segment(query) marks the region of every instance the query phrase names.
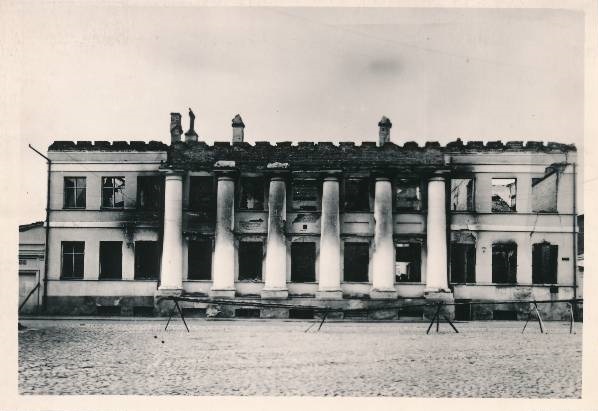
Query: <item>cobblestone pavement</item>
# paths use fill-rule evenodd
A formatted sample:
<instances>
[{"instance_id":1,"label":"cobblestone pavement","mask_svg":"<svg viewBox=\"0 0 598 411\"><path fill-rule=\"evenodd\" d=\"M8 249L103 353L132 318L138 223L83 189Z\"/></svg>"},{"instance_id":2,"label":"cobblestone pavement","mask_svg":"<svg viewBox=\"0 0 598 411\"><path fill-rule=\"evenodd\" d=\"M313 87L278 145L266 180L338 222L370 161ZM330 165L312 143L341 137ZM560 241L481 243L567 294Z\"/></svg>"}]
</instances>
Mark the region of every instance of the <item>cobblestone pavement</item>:
<instances>
[{"instance_id":1,"label":"cobblestone pavement","mask_svg":"<svg viewBox=\"0 0 598 411\"><path fill-rule=\"evenodd\" d=\"M578 334L570 335L566 323L547 322L548 334L540 334L537 323L530 325L523 335L521 322L477 322L456 324L461 333L455 335L447 324L441 324L440 333L425 334L427 323L381 323L327 322L319 333L304 332L310 322L271 320L206 321L202 319L189 319L190 333L186 332L180 320L173 322L167 332L163 331L165 321L147 320L80 320L22 320L29 329L19 332L19 389L22 394L261 395L478 397L581 398L581 324L576 324Z\"/></svg>"}]
</instances>

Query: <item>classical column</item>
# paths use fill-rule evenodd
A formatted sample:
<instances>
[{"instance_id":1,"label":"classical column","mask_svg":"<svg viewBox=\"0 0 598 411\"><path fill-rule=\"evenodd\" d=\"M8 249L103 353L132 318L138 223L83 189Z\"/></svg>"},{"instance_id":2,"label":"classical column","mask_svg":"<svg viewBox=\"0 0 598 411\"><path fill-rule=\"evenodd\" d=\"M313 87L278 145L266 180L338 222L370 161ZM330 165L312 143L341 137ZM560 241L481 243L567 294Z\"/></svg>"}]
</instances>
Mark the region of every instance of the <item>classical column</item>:
<instances>
[{"instance_id":1,"label":"classical column","mask_svg":"<svg viewBox=\"0 0 598 411\"><path fill-rule=\"evenodd\" d=\"M288 298L288 292L286 282L286 269L287 251L285 235L286 211L286 185L283 177L272 177L270 181L268 206L269 210L268 229L268 233L266 250L265 273L265 285L261 294L262 298Z\"/></svg>"},{"instance_id":2,"label":"classical column","mask_svg":"<svg viewBox=\"0 0 598 411\"><path fill-rule=\"evenodd\" d=\"M447 268L447 247L445 185L445 176L437 175L430 178L428 185L428 203L427 226L427 259L426 290L429 292L448 291Z\"/></svg>"},{"instance_id":3,"label":"classical column","mask_svg":"<svg viewBox=\"0 0 598 411\"><path fill-rule=\"evenodd\" d=\"M235 286L234 282L235 270L234 220L234 181L232 177L224 175L218 176L217 189L217 204L215 238L215 245L213 269L213 282L210 295L214 297L226 297L233 298L235 294Z\"/></svg>"},{"instance_id":4,"label":"classical column","mask_svg":"<svg viewBox=\"0 0 598 411\"><path fill-rule=\"evenodd\" d=\"M326 177L323 183L321 225L320 252L319 259L319 290L317 294L317 298L326 299L342 299L342 292L340 287L341 269L339 206L339 182L337 177Z\"/></svg>"},{"instance_id":5,"label":"classical column","mask_svg":"<svg viewBox=\"0 0 598 411\"><path fill-rule=\"evenodd\" d=\"M380 299L397 298L397 292L394 287L395 267L393 232L392 197L392 186L389 178L380 177L376 178L375 189L374 220L375 218L374 250L372 259L373 269L373 281L370 293L370 298Z\"/></svg>"},{"instance_id":6,"label":"classical column","mask_svg":"<svg viewBox=\"0 0 598 411\"><path fill-rule=\"evenodd\" d=\"M182 173L173 171L168 171L165 177L165 194L163 222L163 240L161 264L161 284L159 288L160 294L180 294L182 290L183 262L183 242L182 229L183 213L182 209L183 191L183 177Z\"/></svg>"}]
</instances>

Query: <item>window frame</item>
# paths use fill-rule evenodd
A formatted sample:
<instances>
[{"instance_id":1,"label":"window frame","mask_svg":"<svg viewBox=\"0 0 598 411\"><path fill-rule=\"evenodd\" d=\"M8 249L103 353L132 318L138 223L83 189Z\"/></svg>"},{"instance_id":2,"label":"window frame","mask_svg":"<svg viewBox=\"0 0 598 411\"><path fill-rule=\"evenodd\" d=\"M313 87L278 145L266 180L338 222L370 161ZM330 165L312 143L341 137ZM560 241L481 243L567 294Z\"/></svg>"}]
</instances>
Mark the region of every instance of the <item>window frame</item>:
<instances>
[{"instance_id":1,"label":"window frame","mask_svg":"<svg viewBox=\"0 0 598 411\"><path fill-rule=\"evenodd\" d=\"M290 186L289 205L290 205L289 209L295 212L302 213L321 212L322 183L320 179L316 178L300 177L295 177L291 179ZM316 192L315 209L311 210L295 206L295 187L297 186L296 182L312 182Z\"/></svg>"},{"instance_id":2,"label":"window frame","mask_svg":"<svg viewBox=\"0 0 598 411\"><path fill-rule=\"evenodd\" d=\"M505 241L503 242L498 242L492 243L491 266L492 283L500 285L517 285L518 269L518 244L515 242ZM514 247L514 272L512 275L508 271L506 281L494 281L497 279L495 275L495 266L494 261L495 247L508 247L506 246ZM514 281L507 281L511 279ZM513 278L508 278L512 276Z\"/></svg>"},{"instance_id":3,"label":"window frame","mask_svg":"<svg viewBox=\"0 0 598 411\"><path fill-rule=\"evenodd\" d=\"M87 185L86 183L87 177L83 176L63 176L63 209L86 209L86 199ZM73 190L74 192L73 197L75 205L71 206L67 205L67 190ZM83 194L83 205L77 205L77 190L82 190ZM74 179L75 183L74 187L67 187L66 184L67 179ZM77 180L82 180L85 185L82 187L77 187Z\"/></svg>"},{"instance_id":4,"label":"window frame","mask_svg":"<svg viewBox=\"0 0 598 411\"><path fill-rule=\"evenodd\" d=\"M424 210L424 195L423 182L421 178L417 177L410 177L400 176L393 179L392 184L392 194L393 210L396 212L404 212L419 213ZM414 183L413 185L416 189L418 196L417 200L419 204L417 208L407 207L400 207L398 204L397 194L398 196L397 190L400 186L402 182L407 182Z\"/></svg>"},{"instance_id":5,"label":"window frame","mask_svg":"<svg viewBox=\"0 0 598 411\"><path fill-rule=\"evenodd\" d=\"M558 244L554 244L547 241L543 241L541 242L532 244L532 285L554 285L558 284L558 273L559 249ZM538 246L547 247L555 252L554 257L554 265L553 270L554 282L546 282L547 276L546 274L542 275L541 278L542 282L536 281L537 277L536 270L538 270L545 273L547 270L543 270L544 266L540 267L536 267L535 248Z\"/></svg>"},{"instance_id":6,"label":"window frame","mask_svg":"<svg viewBox=\"0 0 598 411\"><path fill-rule=\"evenodd\" d=\"M265 281L264 274L264 270L265 244L263 240L252 239L248 238L249 239L239 239L238 245L237 256L237 275L237 282L247 282L260 283ZM257 253L259 260L257 266L256 266L259 270L259 277L256 276L251 278L247 277L241 278L242 272L241 250L242 244L259 244L261 247L261 253Z\"/></svg>"},{"instance_id":7,"label":"window frame","mask_svg":"<svg viewBox=\"0 0 598 411\"><path fill-rule=\"evenodd\" d=\"M137 175L137 183L136 208L141 211L159 211L163 210L164 206L164 188L165 186L164 181L164 177L161 175ZM141 201L142 189L141 191L142 184L140 184L142 179L155 179L159 181L158 204L156 208L152 207L142 206Z\"/></svg>"},{"instance_id":8,"label":"window frame","mask_svg":"<svg viewBox=\"0 0 598 411\"><path fill-rule=\"evenodd\" d=\"M85 275L85 241L61 241L61 263L60 280L80 280L84 279ZM75 270L75 255L82 255L82 260L81 273L76 275L71 275L69 276L65 275L65 255L72 255L72 263L73 273ZM66 253L64 247L68 245L72 246L77 245L82 246L82 252L74 252Z\"/></svg>"},{"instance_id":9,"label":"window frame","mask_svg":"<svg viewBox=\"0 0 598 411\"><path fill-rule=\"evenodd\" d=\"M450 282L454 284L476 284L476 279L477 249L476 244L469 242L451 241L450 246ZM457 245L459 247L471 247L473 251L473 261L471 261L471 265L466 266L473 268L473 279L469 277L467 269L463 275L464 281L456 281L453 274L455 266L453 263L454 259L453 258ZM467 255L465 250L463 255L464 261L467 261Z\"/></svg>"},{"instance_id":10,"label":"window frame","mask_svg":"<svg viewBox=\"0 0 598 411\"><path fill-rule=\"evenodd\" d=\"M491 213L496 214L504 214L517 213L518 211L517 206L518 200L517 202L518 196L518 179L515 177L491 177L491 188L490 207ZM493 180L514 180L515 190L514 207L510 205L508 206L513 209L508 211L504 211L494 210L493 205L492 197L494 196L494 188L495 184L493 184ZM512 203L514 198L511 198Z\"/></svg>"},{"instance_id":11,"label":"window frame","mask_svg":"<svg viewBox=\"0 0 598 411\"><path fill-rule=\"evenodd\" d=\"M423 245L420 241L404 239L395 239L393 243L394 253L394 265L393 269L394 277L394 282L397 284L422 284L422 257ZM417 269L417 277L420 279L415 281L411 280L402 281L397 279L397 272L396 268L397 258L397 249L400 244L408 244L410 247L415 246L419 247L419 258L416 265Z\"/></svg>"},{"instance_id":12,"label":"window frame","mask_svg":"<svg viewBox=\"0 0 598 411\"><path fill-rule=\"evenodd\" d=\"M120 210L125 209L126 197L125 191L126 184L126 180L124 176L101 176L101 209L107 209ZM122 184L119 188L122 196L122 206L115 206L115 199L118 188L113 184L112 187L105 187L105 179L113 179L122 179ZM105 190L112 190L112 205L104 205L104 199L105 201L104 195Z\"/></svg>"},{"instance_id":13,"label":"window frame","mask_svg":"<svg viewBox=\"0 0 598 411\"><path fill-rule=\"evenodd\" d=\"M366 176L348 176L343 179L342 192L342 207L340 207L342 212L351 213L372 213L372 206L371 197L373 185L370 178ZM367 207L361 208L347 208L347 184L352 181L361 181L368 186L364 188L367 196Z\"/></svg>"},{"instance_id":14,"label":"window frame","mask_svg":"<svg viewBox=\"0 0 598 411\"><path fill-rule=\"evenodd\" d=\"M187 246L187 280L192 281L213 281L213 260L214 242L212 238L199 238L189 240ZM207 278L200 278L197 272L192 272L192 253L191 255L192 248L192 244L202 243L205 244L209 253L209 261L204 262L209 265L209 271L206 266L206 270L201 272L201 274L208 274Z\"/></svg>"},{"instance_id":15,"label":"window frame","mask_svg":"<svg viewBox=\"0 0 598 411\"><path fill-rule=\"evenodd\" d=\"M214 175L190 175L189 179L188 210L193 212L212 213L216 213L217 191L217 180ZM193 183L200 180L210 181L211 189L209 195L209 203L207 207L199 207L203 204L196 202L193 188L197 185Z\"/></svg>"},{"instance_id":16,"label":"window frame","mask_svg":"<svg viewBox=\"0 0 598 411\"><path fill-rule=\"evenodd\" d=\"M476 208L476 181L475 176L469 175L458 175L451 177L448 196L449 200L449 208L450 212L459 213L475 212ZM465 210L452 209L453 182L453 180L471 180L471 204L467 204L467 206Z\"/></svg>"},{"instance_id":17,"label":"window frame","mask_svg":"<svg viewBox=\"0 0 598 411\"><path fill-rule=\"evenodd\" d=\"M134 246L134 279L142 281L144 280L149 281L160 281L160 276L161 250L159 250L160 245L160 241L148 240L141 240L139 241L135 241ZM138 271L138 258L142 258L138 254L138 248L140 243L143 244L149 243L153 243L156 250L153 250L157 253L156 258L156 263L157 267L155 267L156 271L155 277L150 277L144 276L142 277Z\"/></svg>"},{"instance_id":18,"label":"window frame","mask_svg":"<svg viewBox=\"0 0 598 411\"><path fill-rule=\"evenodd\" d=\"M371 257L371 246L370 242L362 241L357 241L348 239L343 241L343 263L342 282L347 283L366 284L370 283L370 269L369 264ZM367 250L367 261L365 267L365 280L361 280L347 279L347 267L349 266L347 263L347 256L351 254L347 254L347 246L352 247L352 246L357 245L358 247L362 247Z\"/></svg>"},{"instance_id":19,"label":"window frame","mask_svg":"<svg viewBox=\"0 0 598 411\"><path fill-rule=\"evenodd\" d=\"M103 280L122 280L122 260L123 256L122 249L123 241L99 241L98 255L99 263L98 279ZM120 246L120 271L118 277L114 277L102 275L103 271L102 270L102 244L106 244L109 243L113 243L114 246L117 242Z\"/></svg>"},{"instance_id":20,"label":"window frame","mask_svg":"<svg viewBox=\"0 0 598 411\"><path fill-rule=\"evenodd\" d=\"M260 212L267 211L268 197L268 191L266 183L269 182L264 175L242 175L238 177L237 207L236 207L238 211L247 211ZM262 200L261 198L262 206L257 208L249 208L244 206L243 196L245 195L246 191L244 182L248 180L256 180L262 183L256 186L261 187Z\"/></svg>"},{"instance_id":21,"label":"window frame","mask_svg":"<svg viewBox=\"0 0 598 411\"><path fill-rule=\"evenodd\" d=\"M290 282L298 284L311 284L317 282L316 263L317 255L317 245L316 241L292 241L290 247L290 252L291 256L290 263L291 264L290 271ZM293 279L294 268L295 266L293 263L293 248L298 249L298 244L302 245L305 244L313 245L313 264L310 265L310 270L313 270L313 281L297 281Z\"/></svg>"}]
</instances>

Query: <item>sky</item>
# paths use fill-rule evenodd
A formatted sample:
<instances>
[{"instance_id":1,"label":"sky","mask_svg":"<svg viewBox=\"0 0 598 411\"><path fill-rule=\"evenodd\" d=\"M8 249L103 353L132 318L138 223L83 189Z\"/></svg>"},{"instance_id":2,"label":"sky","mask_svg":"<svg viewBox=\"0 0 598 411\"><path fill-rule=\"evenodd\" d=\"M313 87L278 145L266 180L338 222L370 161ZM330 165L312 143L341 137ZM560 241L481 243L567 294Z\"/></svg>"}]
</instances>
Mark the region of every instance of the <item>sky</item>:
<instances>
[{"instance_id":1,"label":"sky","mask_svg":"<svg viewBox=\"0 0 598 411\"><path fill-rule=\"evenodd\" d=\"M191 107L196 115L196 129L202 141L231 141L231 120L237 112L244 118L246 141L377 141L378 120L385 114L392 122L391 141L401 144L407 141L495 140L537 140L573 143L583 150L584 114L584 14L575 11L550 9L330 8L153 7L85 2L37 2L34 7L16 6L13 22L19 34L20 132L20 224L45 219L46 163L28 148L29 143L44 152L53 140L158 140L169 143L170 112L183 113L183 129L188 130L187 108Z\"/></svg>"}]
</instances>

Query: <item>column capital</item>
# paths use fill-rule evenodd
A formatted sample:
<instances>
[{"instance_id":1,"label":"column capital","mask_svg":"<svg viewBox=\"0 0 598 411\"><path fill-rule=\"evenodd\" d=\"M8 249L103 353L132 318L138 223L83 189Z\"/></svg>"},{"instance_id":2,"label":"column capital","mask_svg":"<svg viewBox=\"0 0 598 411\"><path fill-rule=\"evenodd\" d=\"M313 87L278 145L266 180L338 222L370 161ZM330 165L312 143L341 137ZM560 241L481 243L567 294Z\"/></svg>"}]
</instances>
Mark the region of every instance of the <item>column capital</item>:
<instances>
[{"instance_id":1,"label":"column capital","mask_svg":"<svg viewBox=\"0 0 598 411\"><path fill-rule=\"evenodd\" d=\"M340 180L343 175L343 174L342 170L321 170L320 172L320 176L323 181L336 181Z\"/></svg>"},{"instance_id":2,"label":"column capital","mask_svg":"<svg viewBox=\"0 0 598 411\"><path fill-rule=\"evenodd\" d=\"M159 172L167 177L181 177L181 179L186 172L186 171L182 169L160 169Z\"/></svg>"},{"instance_id":3,"label":"column capital","mask_svg":"<svg viewBox=\"0 0 598 411\"><path fill-rule=\"evenodd\" d=\"M436 170L429 176L428 181L444 181L448 179L450 174L450 170Z\"/></svg>"}]
</instances>

